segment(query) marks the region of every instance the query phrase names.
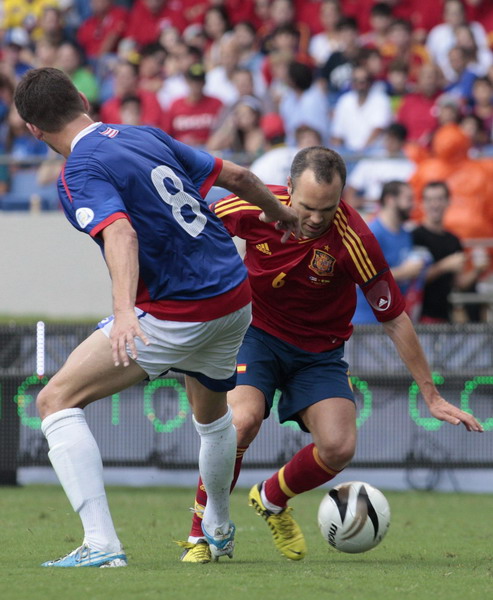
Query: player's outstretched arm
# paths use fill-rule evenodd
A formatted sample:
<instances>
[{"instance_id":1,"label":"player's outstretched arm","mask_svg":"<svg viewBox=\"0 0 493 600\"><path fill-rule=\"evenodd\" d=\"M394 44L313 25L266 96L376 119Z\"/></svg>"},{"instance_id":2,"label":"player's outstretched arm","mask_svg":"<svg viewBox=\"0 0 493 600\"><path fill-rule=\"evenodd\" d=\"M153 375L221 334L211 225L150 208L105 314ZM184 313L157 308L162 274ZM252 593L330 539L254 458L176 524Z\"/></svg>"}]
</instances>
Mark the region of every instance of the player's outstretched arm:
<instances>
[{"instance_id":1,"label":"player's outstretched arm","mask_svg":"<svg viewBox=\"0 0 493 600\"><path fill-rule=\"evenodd\" d=\"M404 312L394 319L383 323L384 329L393 342L400 356L418 385L429 410L433 417L457 426L462 422L468 431L482 432L483 428L472 415L447 402L440 394L433 382L430 368L414 328L407 314Z\"/></svg>"},{"instance_id":2,"label":"player's outstretched arm","mask_svg":"<svg viewBox=\"0 0 493 600\"><path fill-rule=\"evenodd\" d=\"M127 352L127 344L130 349L132 358L136 359L137 353L134 338L138 337L147 345L148 341L140 326L134 310L139 271L138 258L138 242L136 233L130 224L126 219L117 219L102 231L102 235L104 243L105 258L112 280L113 311L115 318L110 338L115 366L119 366L120 362L125 366L129 366L129 358Z\"/></svg>"},{"instance_id":3,"label":"player's outstretched arm","mask_svg":"<svg viewBox=\"0 0 493 600\"><path fill-rule=\"evenodd\" d=\"M263 183L259 178L246 168L237 165L225 159L222 170L216 181L216 185L223 187L250 203L255 205L262 209L263 213L260 215L260 219L265 222L276 222L276 228L286 230L281 240L285 242L292 232L298 237L300 233L298 216L294 209L281 203L276 197Z\"/></svg>"}]
</instances>

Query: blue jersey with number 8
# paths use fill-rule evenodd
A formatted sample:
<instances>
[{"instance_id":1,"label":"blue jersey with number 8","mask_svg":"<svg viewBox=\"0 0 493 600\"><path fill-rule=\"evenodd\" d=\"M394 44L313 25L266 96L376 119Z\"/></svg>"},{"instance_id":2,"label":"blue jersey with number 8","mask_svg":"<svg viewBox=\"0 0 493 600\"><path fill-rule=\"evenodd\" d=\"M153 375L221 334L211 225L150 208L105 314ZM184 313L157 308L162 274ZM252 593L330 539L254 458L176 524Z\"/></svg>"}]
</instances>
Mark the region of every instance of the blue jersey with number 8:
<instances>
[{"instance_id":1,"label":"blue jersey with number 8","mask_svg":"<svg viewBox=\"0 0 493 600\"><path fill-rule=\"evenodd\" d=\"M80 133L72 144L72 151L60 176L58 187L63 208L70 222L78 229L89 234L104 248L99 232L117 219L127 218L137 234L139 246L139 281L136 305L156 316L173 320L192 321L208 320L222 316L248 303L249 295L246 270L233 242L220 221L210 210L203 199L221 171L223 161L176 141L160 129L96 123Z\"/></svg>"}]
</instances>

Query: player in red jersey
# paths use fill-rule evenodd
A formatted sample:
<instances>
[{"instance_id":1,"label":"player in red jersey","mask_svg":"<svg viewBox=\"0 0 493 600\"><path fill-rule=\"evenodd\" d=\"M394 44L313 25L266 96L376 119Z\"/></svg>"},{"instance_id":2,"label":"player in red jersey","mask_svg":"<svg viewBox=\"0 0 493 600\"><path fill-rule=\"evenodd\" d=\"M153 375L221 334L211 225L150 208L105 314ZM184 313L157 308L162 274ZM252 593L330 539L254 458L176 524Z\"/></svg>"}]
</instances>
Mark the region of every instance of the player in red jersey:
<instances>
[{"instance_id":1,"label":"player in red jersey","mask_svg":"<svg viewBox=\"0 0 493 600\"><path fill-rule=\"evenodd\" d=\"M352 333L351 321L356 305L356 283L360 287L419 387L431 413L436 418L457 425L462 422L468 431L482 431L481 427L473 416L446 402L435 387L428 364L412 324L404 310L405 304L376 239L358 213L340 198L347 174L344 162L336 152L324 147L309 147L298 152L293 161L287 188L270 186L281 201L291 205L298 213L302 238L292 237L283 245L274 226L258 222L259 209L238 197L230 196L215 203L212 208L231 234L246 240L245 263L249 273L253 299L253 320L238 355L237 387L228 394L228 402L233 410L238 442L234 484L239 474L243 454L254 439L271 408L276 389L280 389L279 414L281 422L295 420L312 435L313 442L303 448L285 465L267 480L253 487L249 495L250 505L269 523L278 551L292 560L302 559L307 551L303 534L291 515L287 502L292 497L326 483L343 470L353 457L356 441L356 411L346 363L343 358L344 343ZM185 549L181 559L188 562L208 562L211 558L201 530L201 516L207 497L201 481L197 491L192 529L188 542L179 542Z\"/></svg>"}]
</instances>

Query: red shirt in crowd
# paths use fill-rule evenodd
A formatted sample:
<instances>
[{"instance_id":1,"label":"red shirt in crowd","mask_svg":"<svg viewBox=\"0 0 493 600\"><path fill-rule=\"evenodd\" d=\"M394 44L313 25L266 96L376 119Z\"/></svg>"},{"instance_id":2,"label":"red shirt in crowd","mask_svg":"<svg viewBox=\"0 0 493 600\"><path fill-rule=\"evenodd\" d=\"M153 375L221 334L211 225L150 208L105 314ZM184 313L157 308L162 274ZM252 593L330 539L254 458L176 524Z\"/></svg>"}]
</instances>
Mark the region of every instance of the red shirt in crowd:
<instances>
[{"instance_id":1,"label":"red shirt in crowd","mask_svg":"<svg viewBox=\"0 0 493 600\"><path fill-rule=\"evenodd\" d=\"M144 90L137 90L135 94L140 100L141 104L141 120L143 125L148 125L163 128L164 122L164 116L160 105L155 95L151 92ZM120 108L121 104L121 98L115 96L102 104L100 114L101 120L105 123L121 124Z\"/></svg>"},{"instance_id":2,"label":"red shirt in crowd","mask_svg":"<svg viewBox=\"0 0 493 600\"><path fill-rule=\"evenodd\" d=\"M112 6L105 15L95 15L91 16L82 23L77 33L77 40L80 45L88 57L98 57L102 52L111 52L115 50L117 42L124 32L127 24L128 12L123 8L119 6ZM109 37L114 37L114 43L107 47L104 46Z\"/></svg>"},{"instance_id":3,"label":"red shirt in crowd","mask_svg":"<svg viewBox=\"0 0 493 600\"><path fill-rule=\"evenodd\" d=\"M432 134L438 126L436 101L439 93L430 98L419 93L412 93L405 96L399 109L397 116L397 121L405 125L408 130L408 141L413 142L417 142L423 145L428 145L431 140Z\"/></svg>"},{"instance_id":4,"label":"red shirt in crowd","mask_svg":"<svg viewBox=\"0 0 493 600\"><path fill-rule=\"evenodd\" d=\"M180 141L192 145L204 145L209 138L223 104L216 98L203 95L199 102L193 103L187 97L180 98L171 103L167 116L167 123L166 130L171 136Z\"/></svg>"},{"instance_id":5,"label":"red shirt in crowd","mask_svg":"<svg viewBox=\"0 0 493 600\"><path fill-rule=\"evenodd\" d=\"M165 1L160 11L156 14L151 13L143 0L137 0L131 10L129 16L128 25L125 36L132 39L141 47L153 42L157 41L162 31L167 27L172 26L177 28L181 33L186 28L187 22L183 13L184 5L181 0L175 0Z\"/></svg>"}]
</instances>

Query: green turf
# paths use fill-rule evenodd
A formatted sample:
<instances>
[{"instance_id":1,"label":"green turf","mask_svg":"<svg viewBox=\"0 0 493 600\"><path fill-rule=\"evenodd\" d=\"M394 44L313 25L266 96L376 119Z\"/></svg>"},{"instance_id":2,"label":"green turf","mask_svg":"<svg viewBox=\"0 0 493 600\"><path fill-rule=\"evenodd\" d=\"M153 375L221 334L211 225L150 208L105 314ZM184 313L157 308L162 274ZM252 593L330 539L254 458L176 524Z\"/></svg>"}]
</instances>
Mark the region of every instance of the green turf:
<instances>
[{"instance_id":1,"label":"green turf","mask_svg":"<svg viewBox=\"0 0 493 600\"><path fill-rule=\"evenodd\" d=\"M39 563L73 550L81 541L80 523L59 487L29 486L22 488L0 488L0 600L139 600L143 599L188 600L300 600L308 599L391 600L493 599L492 496L417 492L386 493L393 511L389 534L376 549L361 555L342 554L328 547L317 530L316 511L324 491L314 491L292 500L296 516L306 535L309 553L303 562L290 562L276 552L267 525L247 506L245 489L236 490L232 497L232 515L237 525L237 542L234 560L223 558L217 564L195 565L178 562L180 549L172 543L176 539L185 539L189 523L188 507L192 501L192 490L161 488L109 488L108 493L115 522L131 564L127 569L42 569Z\"/></svg>"}]
</instances>

